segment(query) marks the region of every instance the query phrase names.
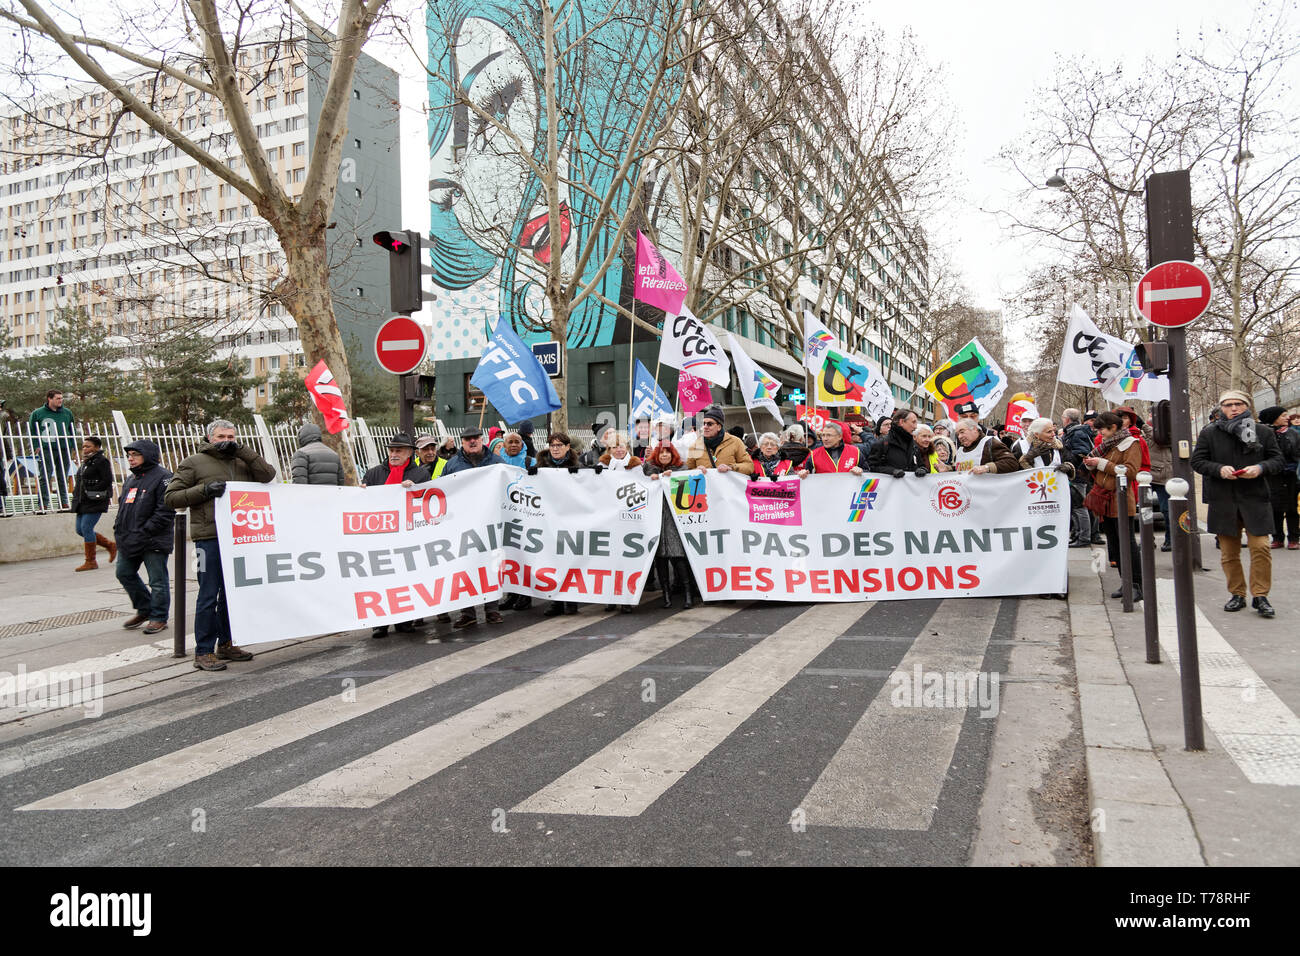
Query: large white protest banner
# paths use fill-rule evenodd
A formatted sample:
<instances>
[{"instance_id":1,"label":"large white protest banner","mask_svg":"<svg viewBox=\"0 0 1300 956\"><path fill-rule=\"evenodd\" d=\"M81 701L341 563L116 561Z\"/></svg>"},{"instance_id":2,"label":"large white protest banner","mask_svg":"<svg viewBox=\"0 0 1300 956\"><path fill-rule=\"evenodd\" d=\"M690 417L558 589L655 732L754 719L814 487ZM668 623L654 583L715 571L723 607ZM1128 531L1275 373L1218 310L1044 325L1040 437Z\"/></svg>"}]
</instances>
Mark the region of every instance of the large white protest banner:
<instances>
[{"instance_id":1,"label":"large white protest banner","mask_svg":"<svg viewBox=\"0 0 1300 956\"><path fill-rule=\"evenodd\" d=\"M1064 476L1049 468L1003 475L946 474L896 479L879 475L818 475L800 481L748 482L742 476L714 472L678 474L665 483L664 495L678 525L694 575L705 600L740 599L811 601L841 601L1060 593L1066 590L1070 490Z\"/></svg>"},{"instance_id":2,"label":"large white protest banner","mask_svg":"<svg viewBox=\"0 0 1300 956\"><path fill-rule=\"evenodd\" d=\"M232 633L237 643L253 643L399 622L496 600L504 592L606 604L637 604L657 544L663 502L657 488L643 476L630 472L578 473L543 470L532 476L510 465L462 472L408 489L395 484L368 488L228 483L226 494L216 501L216 520Z\"/></svg>"}]
</instances>

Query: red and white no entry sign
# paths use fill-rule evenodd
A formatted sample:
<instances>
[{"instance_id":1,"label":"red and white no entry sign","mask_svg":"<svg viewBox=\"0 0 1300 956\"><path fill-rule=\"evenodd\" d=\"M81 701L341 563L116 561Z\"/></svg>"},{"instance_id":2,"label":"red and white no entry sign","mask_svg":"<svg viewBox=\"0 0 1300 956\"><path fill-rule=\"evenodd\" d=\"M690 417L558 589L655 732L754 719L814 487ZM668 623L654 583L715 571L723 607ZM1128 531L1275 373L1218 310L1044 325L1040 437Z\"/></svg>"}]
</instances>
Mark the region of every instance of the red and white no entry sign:
<instances>
[{"instance_id":1,"label":"red and white no entry sign","mask_svg":"<svg viewBox=\"0 0 1300 956\"><path fill-rule=\"evenodd\" d=\"M395 316L384 323L378 331L375 342L375 354L380 365L386 370L395 374L406 374L417 368L423 360L427 349L427 336L421 325L407 316Z\"/></svg>"},{"instance_id":2,"label":"red and white no entry sign","mask_svg":"<svg viewBox=\"0 0 1300 956\"><path fill-rule=\"evenodd\" d=\"M1135 291L1135 305L1137 312L1153 324L1164 327L1176 327L1185 326L1201 316L1207 310L1211 297L1210 277L1198 266L1187 261L1169 261L1154 266L1143 275Z\"/></svg>"}]
</instances>

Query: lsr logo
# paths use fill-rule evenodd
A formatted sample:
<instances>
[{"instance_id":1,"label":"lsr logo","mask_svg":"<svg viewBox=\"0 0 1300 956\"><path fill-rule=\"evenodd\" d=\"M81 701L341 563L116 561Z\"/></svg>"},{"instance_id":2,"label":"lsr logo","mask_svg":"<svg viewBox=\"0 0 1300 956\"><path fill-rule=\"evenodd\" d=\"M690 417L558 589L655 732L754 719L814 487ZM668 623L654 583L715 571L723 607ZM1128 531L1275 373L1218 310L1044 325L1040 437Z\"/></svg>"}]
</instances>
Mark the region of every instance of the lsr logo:
<instances>
[{"instance_id":1,"label":"lsr logo","mask_svg":"<svg viewBox=\"0 0 1300 956\"><path fill-rule=\"evenodd\" d=\"M408 531L435 524L447 515L447 502L445 494L439 489L432 487L407 490L405 497L405 524Z\"/></svg>"},{"instance_id":2,"label":"lsr logo","mask_svg":"<svg viewBox=\"0 0 1300 956\"><path fill-rule=\"evenodd\" d=\"M231 498L230 514L232 537L232 544L267 542L275 541L274 525L269 492L241 492Z\"/></svg>"},{"instance_id":3,"label":"lsr logo","mask_svg":"<svg viewBox=\"0 0 1300 956\"><path fill-rule=\"evenodd\" d=\"M705 477L700 475L671 479L671 499L675 514L683 516L686 523L702 523L704 514L708 509Z\"/></svg>"}]
</instances>

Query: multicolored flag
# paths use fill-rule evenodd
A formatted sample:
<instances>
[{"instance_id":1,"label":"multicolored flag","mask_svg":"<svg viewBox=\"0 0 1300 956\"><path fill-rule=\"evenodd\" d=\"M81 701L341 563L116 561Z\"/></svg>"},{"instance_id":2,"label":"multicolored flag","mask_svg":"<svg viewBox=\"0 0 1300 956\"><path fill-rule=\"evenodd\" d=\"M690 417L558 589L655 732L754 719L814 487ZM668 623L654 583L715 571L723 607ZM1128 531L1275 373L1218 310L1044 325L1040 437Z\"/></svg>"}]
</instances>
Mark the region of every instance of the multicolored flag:
<instances>
[{"instance_id":1,"label":"multicolored flag","mask_svg":"<svg viewBox=\"0 0 1300 956\"><path fill-rule=\"evenodd\" d=\"M830 348L837 347L837 341L828 328L815 317L811 311L804 310L804 326L803 359L804 367L815 373L821 370L826 353Z\"/></svg>"},{"instance_id":2,"label":"multicolored flag","mask_svg":"<svg viewBox=\"0 0 1300 956\"><path fill-rule=\"evenodd\" d=\"M637 235L637 255L634 294L636 299L662 309L670 315L678 315L688 290L685 282L648 237L638 230Z\"/></svg>"},{"instance_id":3,"label":"multicolored flag","mask_svg":"<svg viewBox=\"0 0 1300 956\"><path fill-rule=\"evenodd\" d=\"M1065 383L1101 388L1104 397L1115 404L1134 400L1157 401L1170 399L1169 373L1147 372L1137 358L1135 345L1116 336L1103 334L1082 308L1075 304L1071 310L1071 317L1064 341L1057 379Z\"/></svg>"},{"instance_id":4,"label":"multicolored flag","mask_svg":"<svg viewBox=\"0 0 1300 956\"><path fill-rule=\"evenodd\" d=\"M923 388L945 407L949 419L959 418L959 407L974 403L981 418L988 416L999 401L1008 384L1008 378L996 361L983 347L976 337L930 375L923 384Z\"/></svg>"},{"instance_id":5,"label":"multicolored flag","mask_svg":"<svg viewBox=\"0 0 1300 956\"><path fill-rule=\"evenodd\" d=\"M337 434L350 426L350 420L347 414L341 390L336 383L332 374L323 360L317 363L306 377L304 383L316 406L324 418L327 430L330 434Z\"/></svg>"},{"instance_id":6,"label":"multicolored flag","mask_svg":"<svg viewBox=\"0 0 1300 956\"><path fill-rule=\"evenodd\" d=\"M783 420L775 399L781 387L781 383L765 371L747 355L734 335L728 333L731 351L731 356L747 409L759 407L767 409L779 421Z\"/></svg>"},{"instance_id":7,"label":"multicolored flag","mask_svg":"<svg viewBox=\"0 0 1300 956\"><path fill-rule=\"evenodd\" d=\"M678 394L682 410L686 414L693 414L708 407L713 403L709 381L684 372L679 372L678 383Z\"/></svg>"}]
</instances>

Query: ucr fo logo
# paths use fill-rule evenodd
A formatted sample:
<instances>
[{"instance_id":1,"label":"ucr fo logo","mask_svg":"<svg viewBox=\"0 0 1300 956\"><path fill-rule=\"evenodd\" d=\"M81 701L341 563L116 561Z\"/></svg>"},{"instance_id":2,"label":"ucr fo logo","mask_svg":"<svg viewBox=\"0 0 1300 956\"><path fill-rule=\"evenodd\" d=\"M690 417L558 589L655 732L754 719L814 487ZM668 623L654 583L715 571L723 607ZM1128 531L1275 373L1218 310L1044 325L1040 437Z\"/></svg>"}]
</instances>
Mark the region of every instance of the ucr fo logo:
<instances>
[{"instance_id":1,"label":"ucr fo logo","mask_svg":"<svg viewBox=\"0 0 1300 956\"><path fill-rule=\"evenodd\" d=\"M414 530L417 520L421 526L435 524L447 514L447 503L445 493L438 488L408 489L405 496L405 518L406 530Z\"/></svg>"},{"instance_id":2,"label":"ucr fo logo","mask_svg":"<svg viewBox=\"0 0 1300 956\"><path fill-rule=\"evenodd\" d=\"M963 481L950 479L939 483L931 493L931 507L937 513L946 517L956 517L962 515L969 509L971 501L969 490Z\"/></svg>"},{"instance_id":3,"label":"ucr fo logo","mask_svg":"<svg viewBox=\"0 0 1300 956\"><path fill-rule=\"evenodd\" d=\"M230 515L233 544L261 542L271 542L275 540L273 518L269 492L252 492L244 491L232 496L230 506Z\"/></svg>"}]
</instances>

